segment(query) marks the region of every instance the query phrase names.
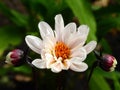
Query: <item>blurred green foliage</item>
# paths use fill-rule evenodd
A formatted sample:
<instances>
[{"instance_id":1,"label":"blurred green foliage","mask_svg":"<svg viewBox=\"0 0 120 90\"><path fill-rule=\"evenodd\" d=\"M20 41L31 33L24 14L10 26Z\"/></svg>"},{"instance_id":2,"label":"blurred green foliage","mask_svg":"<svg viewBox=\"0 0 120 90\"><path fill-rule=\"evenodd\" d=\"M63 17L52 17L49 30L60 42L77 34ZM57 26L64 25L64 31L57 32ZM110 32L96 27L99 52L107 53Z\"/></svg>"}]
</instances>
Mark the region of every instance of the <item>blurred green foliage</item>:
<instances>
[{"instance_id":1,"label":"blurred green foliage","mask_svg":"<svg viewBox=\"0 0 120 90\"><path fill-rule=\"evenodd\" d=\"M110 45L105 38L106 34L113 29L115 33L117 31L116 30L120 31L120 1L118 0L108 0L109 4L105 6L101 4L96 5L94 4L96 0L6 0L4 1L0 0L0 29L0 57L1 61L0 62L3 62L5 58L4 52L11 49L11 47L14 48L18 45L22 43L23 40L24 42L24 37L28 34L39 35L38 27L37 26L39 21L43 20L49 23L52 27L54 30L54 17L55 15L60 13L62 14L66 24L70 22L75 22L78 24L76 25L84 24L88 25L90 27L90 31L87 42L91 40L97 40L98 42L98 46L102 46L104 48L104 52L108 53L112 53L112 51ZM96 68L93 74L89 84L89 90L97 90L95 89L102 90L119 90L120 88L120 73L119 71L109 72L110 73L105 72L98 68ZM29 75L33 74L31 68L27 65L15 68L13 67L6 68L2 63L0 70L0 77L7 75L8 71L17 72L21 72L25 74ZM92 52L88 57L86 61L89 65L89 69L83 74L87 76L89 72L93 62L95 61L95 57ZM41 76L41 85L43 81L45 83L44 78L47 80L47 76L51 75L51 79L54 75L48 71L40 71L44 77ZM74 78L72 77L69 84L71 84L67 87L72 87L65 90L73 90L74 85L75 79L79 79L75 77ZM81 73L77 73L73 72L79 76L80 76ZM45 73L49 74L45 76L44 75ZM50 83L52 84L55 82L53 81ZM6 20L8 22L3 22ZM104 0L100 0L98 1L102 1ZM85 80L87 83L86 79ZM85 89L80 89L83 90Z\"/></svg>"}]
</instances>

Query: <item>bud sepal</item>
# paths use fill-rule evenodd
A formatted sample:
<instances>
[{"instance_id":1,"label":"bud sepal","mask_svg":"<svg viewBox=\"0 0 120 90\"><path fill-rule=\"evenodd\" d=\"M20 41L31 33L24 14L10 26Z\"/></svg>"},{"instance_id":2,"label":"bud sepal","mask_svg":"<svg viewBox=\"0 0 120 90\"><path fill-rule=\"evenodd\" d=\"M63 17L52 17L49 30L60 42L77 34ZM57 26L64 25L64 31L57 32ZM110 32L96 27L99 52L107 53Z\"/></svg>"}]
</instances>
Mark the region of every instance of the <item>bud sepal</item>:
<instances>
[{"instance_id":1,"label":"bud sepal","mask_svg":"<svg viewBox=\"0 0 120 90\"><path fill-rule=\"evenodd\" d=\"M13 66L18 66L22 64L23 63L24 51L23 51L19 49L16 49L11 51L7 54L6 59L6 61L4 61L8 64L15 65Z\"/></svg>"},{"instance_id":2,"label":"bud sepal","mask_svg":"<svg viewBox=\"0 0 120 90\"><path fill-rule=\"evenodd\" d=\"M114 71L117 64L117 60L115 59L116 58L109 54L104 54L102 57L101 62L100 60L99 66L104 70L109 72L110 70L110 72Z\"/></svg>"}]
</instances>

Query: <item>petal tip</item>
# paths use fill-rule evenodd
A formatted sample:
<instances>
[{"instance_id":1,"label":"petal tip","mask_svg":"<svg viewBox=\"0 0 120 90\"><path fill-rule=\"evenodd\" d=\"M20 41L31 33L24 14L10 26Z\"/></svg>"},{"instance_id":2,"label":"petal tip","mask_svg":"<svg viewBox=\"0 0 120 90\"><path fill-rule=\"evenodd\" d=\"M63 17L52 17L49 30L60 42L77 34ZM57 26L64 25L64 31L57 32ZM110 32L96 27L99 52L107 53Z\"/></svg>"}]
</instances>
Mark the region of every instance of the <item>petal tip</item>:
<instances>
[{"instance_id":1,"label":"petal tip","mask_svg":"<svg viewBox=\"0 0 120 90\"><path fill-rule=\"evenodd\" d=\"M61 14L57 14L55 17L55 19L60 18L63 16Z\"/></svg>"},{"instance_id":2,"label":"petal tip","mask_svg":"<svg viewBox=\"0 0 120 90\"><path fill-rule=\"evenodd\" d=\"M97 46L97 42L95 41L91 41L91 43L95 48Z\"/></svg>"},{"instance_id":3,"label":"petal tip","mask_svg":"<svg viewBox=\"0 0 120 90\"><path fill-rule=\"evenodd\" d=\"M46 62L44 60L38 59L36 59L32 61L32 65L33 65L38 68L42 69L46 68Z\"/></svg>"},{"instance_id":4,"label":"petal tip","mask_svg":"<svg viewBox=\"0 0 120 90\"><path fill-rule=\"evenodd\" d=\"M84 47L87 53L88 54L93 51L96 47L97 43L96 41L91 41L86 45Z\"/></svg>"}]
</instances>

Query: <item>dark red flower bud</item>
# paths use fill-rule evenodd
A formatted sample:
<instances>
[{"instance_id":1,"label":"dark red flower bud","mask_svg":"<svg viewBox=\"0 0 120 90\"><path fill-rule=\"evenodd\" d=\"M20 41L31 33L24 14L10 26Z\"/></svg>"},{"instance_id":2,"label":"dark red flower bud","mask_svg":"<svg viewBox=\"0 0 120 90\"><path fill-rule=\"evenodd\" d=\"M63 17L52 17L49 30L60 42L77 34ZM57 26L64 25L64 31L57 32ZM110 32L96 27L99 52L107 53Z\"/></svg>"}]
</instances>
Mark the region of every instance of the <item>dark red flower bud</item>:
<instances>
[{"instance_id":1,"label":"dark red flower bud","mask_svg":"<svg viewBox=\"0 0 120 90\"><path fill-rule=\"evenodd\" d=\"M6 61L5 62L12 65L17 66L21 65L23 62L23 60L22 60L24 56L24 52L23 51L19 49L15 49L15 50L9 52L6 57Z\"/></svg>"},{"instance_id":2,"label":"dark red flower bud","mask_svg":"<svg viewBox=\"0 0 120 90\"><path fill-rule=\"evenodd\" d=\"M117 62L115 58L116 57L111 56L113 55L106 54L102 56L102 60L100 62L100 64L99 64L102 69L106 71L114 71L115 68L117 64Z\"/></svg>"}]
</instances>

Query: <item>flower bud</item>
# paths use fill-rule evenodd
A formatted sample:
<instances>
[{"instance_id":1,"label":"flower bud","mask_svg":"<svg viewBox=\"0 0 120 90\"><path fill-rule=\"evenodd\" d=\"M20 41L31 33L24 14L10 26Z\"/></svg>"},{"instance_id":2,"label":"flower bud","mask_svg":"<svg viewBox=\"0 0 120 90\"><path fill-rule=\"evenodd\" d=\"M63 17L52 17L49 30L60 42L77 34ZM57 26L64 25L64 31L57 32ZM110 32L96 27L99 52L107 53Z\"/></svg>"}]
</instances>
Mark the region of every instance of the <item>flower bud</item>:
<instances>
[{"instance_id":1,"label":"flower bud","mask_svg":"<svg viewBox=\"0 0 120 90\"><path fill-rule=\"evenodd\" d=\"M6 61L5 62L12 65L17 66L21 65L23 62L23 60L22 60L24 56L24 52L23 51L19 49L17 49L10 51L7 55L6 57Z\"/></svg>"},{"instance_id":2,"label":"flower bud","mask_svg":"<svg viewBox=\"0 0 120 90\"><path fill-rule=\"evenodd\" d=\"M102 69L106 71L114 71L115 68L117 64L117 62L115 58L116 57L111 56L113 55L106 54L102 56L102 60L100 62L100 64L99 64Z\"/></svg>"}]
</instances>

